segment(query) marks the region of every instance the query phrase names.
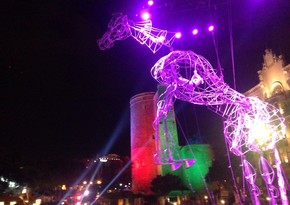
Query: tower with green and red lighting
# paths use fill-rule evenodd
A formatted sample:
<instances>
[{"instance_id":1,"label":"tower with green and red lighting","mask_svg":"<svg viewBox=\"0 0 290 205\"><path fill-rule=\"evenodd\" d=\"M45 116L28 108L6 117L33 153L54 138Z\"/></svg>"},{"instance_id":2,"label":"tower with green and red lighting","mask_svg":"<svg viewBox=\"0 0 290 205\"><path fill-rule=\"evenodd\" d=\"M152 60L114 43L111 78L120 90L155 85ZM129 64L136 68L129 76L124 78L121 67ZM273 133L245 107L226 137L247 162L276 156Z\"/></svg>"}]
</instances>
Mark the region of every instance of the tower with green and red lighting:
<instances>
[{"instance_id":1,"label":"tower with green and red lighting","mask_svg":"<svg viewBox=\"0 0 290 205\"><path fill-rule=\"evenodd\" d=\"M152 194L151 189L150 191L151 181L158 175L173 174L181 178L183 185L192 191L205 192L205 184L204 179L207 174L212 163L212 154L210 146L207 144L196 144L181 146L179 144L174 109L169 112L167 120L168 129L173 137L173 141L170 145L174 159L175 158L188 159L197 159L194 165L190 167L183 165L178 169L173 170L171 165L159 164L154 157L158 149L159 150L166 150L165 143L164 130L161 123L158 130L160 138L157 141L157 134L153 128L153 122L155 118L156 104L163 87L158 87L158 91L156 93L152 92L147 92L138 94L132 97L130 102L131 116L131 149L132 171L132 191L136 193Z\"/></svg>"},{"instance_id":2,"label":"tower with green and red lighting","mask_svg":"<svg viewBox=\"0 0 290 205\"><path fill-rule=\"evenodd\" d=\"M154 162L153 156L156 152L154 135L155 133L152 124L154 120L154 92L144 92L136 95L131 98L130 102L130 106L131 136L131 149L132 171L132 191L136 193L152 194L150 187L151 182L158 174L158 166Z\"/></svg>"}]
</instances>

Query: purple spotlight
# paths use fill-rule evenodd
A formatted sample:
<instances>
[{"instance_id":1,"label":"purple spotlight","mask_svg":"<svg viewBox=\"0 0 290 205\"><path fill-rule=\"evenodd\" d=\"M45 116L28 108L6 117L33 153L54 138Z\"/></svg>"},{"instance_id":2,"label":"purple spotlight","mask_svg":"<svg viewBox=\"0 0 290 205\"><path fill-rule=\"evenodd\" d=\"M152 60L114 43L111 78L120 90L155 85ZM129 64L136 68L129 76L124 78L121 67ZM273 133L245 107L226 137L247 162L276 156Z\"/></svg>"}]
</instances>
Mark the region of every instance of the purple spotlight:
<instances>
[{"instance_id":1,"label":"purple spotlight","mask_svg":"<svg viewBox=\"0 0 290 205\"><path fill-rule=\"evenodd\" d=\"M147 12L143 12L142 15L141 15L143 20L148 20L150 18L150 14Z\"/></svg>"},{"instance_id":2,"label":"purple spotlight","mask_svg":"<svg viewBox=\"0 0 290 205\"><path fill-rule=\"evenodd\" d=\"M150 6L152 6L154 3L154 1L152 0L148 0L147 4Z\"/></svg>"},{"instance_id":3,"label":"purple spotlight","mask_svg":"<svg viewBox=\"0 0 290 205\"><path fill-rule=\"evenodd\" d=\"M212 25L211 24L208 28L208 32L209 30L210 32L214 30L214 26Z\"/></svg>"},{"instance_id":4,"label":"purple spotlight","mask_svg":"<svg viewBox=\"0 0 290 205\"><path fill-rule=\"evenodd\" d=\"M177 39L181 38L181 32L177 32L175 35L175 36Z\"/></svg>"},{"instance_id":5,"label":"purple spotlight","mask_svg":"<svg viewBox=\"0 0 290 205\"><path fill-rule=\"evenodd\" d=\"M193 35L197 35L198 33L198 29L193 29L192 33Z\"/></svg>"}]
</instances>

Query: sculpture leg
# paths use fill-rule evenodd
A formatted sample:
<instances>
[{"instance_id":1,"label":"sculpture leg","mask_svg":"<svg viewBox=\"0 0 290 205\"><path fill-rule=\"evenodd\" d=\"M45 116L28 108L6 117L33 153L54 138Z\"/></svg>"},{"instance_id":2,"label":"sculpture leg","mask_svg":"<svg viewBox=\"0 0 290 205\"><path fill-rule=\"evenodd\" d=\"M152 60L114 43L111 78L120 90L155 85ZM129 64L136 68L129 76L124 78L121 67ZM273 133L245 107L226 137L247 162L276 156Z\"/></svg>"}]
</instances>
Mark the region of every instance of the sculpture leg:
<instances>
[{"instance_id":1,"label":"sculpture leg","mask_svg":"<svg viewBox=\"0 0 290 205\"><path fill-rule=\"evenodd\" d=\"M277 205L276 199L279 195L279 191L277 189L274 185L272 185L275 175L275 173L272 167L268 161L263 157L261 156L259 160L259 166L261 175L266 185L267 190L268 194L269 197L271 198L270 203L272 205Z\"/></svg>"},{"instance_id":2,"label":"sculpture leg","mask_svg":"<svg viewBox=\"0 0 290 205\"><path fill-rule=\"evenodd\" d=\"M282 173L282 169L281 162L278 151L275 146L274 151L275 161L277 172L277 176L280 193L281 203L283 205L287 205L289 204L288 201L286 193L286 189L284 179Z\"/></svg>"},{"instance_id":3,"label":"sculpture leg","mask_svg":"<svg viewBox=\"0 0 290 205\"><path fill-rule=\"evenodd\" d=\"M174 103L174 91L176 90L176 86L172 85L169 85L166 89L166 91L159 96L160 99L157 104L157 110L154 123L153 124L155 130L157 130L160 123L162 119L166 120L168 113L172 107Z\"/></svg>"},{"instance_id":4,"label":"sculpture leg","mask_svg":"<svg viewBox=\"0 0 290 205\"><path fill-rule=\"evenodd\" d=\"M159 96L159 100L157 104L157 110L154 123L153 124L154 128L156 131L157 139L156 137L157 142L156 146L157 150L157 154L155 155L155 159L158 164L162 164L165 161L169 163L173 161L172 149L170 146L170 133L167 126L167 121L168 113L172 107L173 103L173 101L174 87L169 85L166 89L166 91ZM159 131L160 126L159 128L161 122L163 122L164 137L161 139Z\"/></svg>"},{"instance_id":5,"label":"sculpture leg","mask_svg":"<svg viewBox=\"0 0 290 205\"><path fill-rule=\"evenodd\" d=\"M243 170L245 179L246 179L251 197L253 204L254 205L260 205L260 201L259 201L258 197L260 193L260 192L259 188L255 185L256 177L256 173L252 165L245 159L244 158L242 163L243 167Z\"/></svg>"}]
</instances>

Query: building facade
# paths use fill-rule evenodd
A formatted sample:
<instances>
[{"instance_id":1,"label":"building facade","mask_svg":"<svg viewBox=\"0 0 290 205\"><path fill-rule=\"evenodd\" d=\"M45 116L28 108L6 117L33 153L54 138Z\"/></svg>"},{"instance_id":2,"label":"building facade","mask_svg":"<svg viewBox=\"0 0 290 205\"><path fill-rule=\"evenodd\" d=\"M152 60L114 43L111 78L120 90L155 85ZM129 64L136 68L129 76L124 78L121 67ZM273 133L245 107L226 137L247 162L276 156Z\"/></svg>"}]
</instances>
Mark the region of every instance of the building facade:
<instances>
[{"instance_id":1,"label":"building facade","mask_svg":"<svg viewBox=\"0 0 290 205\"><path fill-rule=\"evenodd\" d=\"M257 97L262 100L276 106L285 117L286 125L286 137L282 140L277 143L277 148L278 148L283 168L289 181L290 177L290 64L286 65L282 56L277 56L270 50L266 50L263 59L264 59L263 64L261 70L258 71L259 83L244 94L247 96L253 96ZM270 151L266 151L264 154L272 165L274 164L274 154Z\"/></svg>"}]
</instances>

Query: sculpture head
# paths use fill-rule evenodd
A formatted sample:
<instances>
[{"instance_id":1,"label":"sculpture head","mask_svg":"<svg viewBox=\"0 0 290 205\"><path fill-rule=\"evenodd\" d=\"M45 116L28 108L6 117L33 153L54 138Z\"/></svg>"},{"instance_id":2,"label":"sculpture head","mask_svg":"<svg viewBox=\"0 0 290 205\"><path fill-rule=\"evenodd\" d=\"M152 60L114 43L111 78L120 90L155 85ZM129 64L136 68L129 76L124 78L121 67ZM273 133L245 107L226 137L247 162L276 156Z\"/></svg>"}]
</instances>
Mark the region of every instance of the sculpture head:
<instances>
[{"instance_id":1,"label":"sculpture head","mask_svg":"<svg viewBox=\"0 0 290 205\"><path fill-rule=\"evenodd\" d=\"M97 40L97 43L100 49L103 50L109 49L114 46L114 41L121 40L123 40L129 37L131 34L130 26L128 20L127 16L122 14L123 13L114 13L110 22L109 23L107 31L102 37L101 39Z\"/></svg>"}]
</instances>

